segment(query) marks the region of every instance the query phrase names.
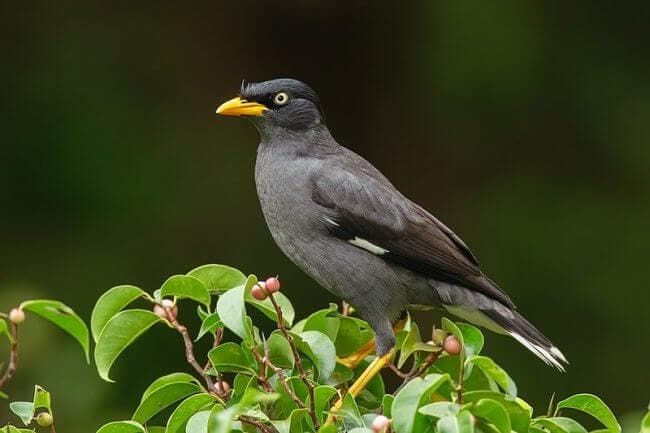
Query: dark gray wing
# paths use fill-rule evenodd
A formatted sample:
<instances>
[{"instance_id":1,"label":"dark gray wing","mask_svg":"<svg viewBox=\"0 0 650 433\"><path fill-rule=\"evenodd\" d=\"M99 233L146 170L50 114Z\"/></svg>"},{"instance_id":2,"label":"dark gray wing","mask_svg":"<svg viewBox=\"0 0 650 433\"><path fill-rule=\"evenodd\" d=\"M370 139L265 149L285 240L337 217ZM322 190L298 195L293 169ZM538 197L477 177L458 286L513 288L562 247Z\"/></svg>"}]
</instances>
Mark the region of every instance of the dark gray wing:
<instances>
[{"instance_id":1,"label":"dark gray wing","mask_svg":"<svg viewBox=\"0 0 650 433\"><path fill-rule=\"evenodd\" d=\"M332 234L362 247L388 260L437 280L457 284L480 292L510 307L514 307L512 301L495 284L482 274L478 262L465 243L453 232L424 209L407 199L380 173L363 159L357 156L356 165L343 164L325 167L312 177L312 200L324 208L323 220Z\"/></svg>"}]
</instances>

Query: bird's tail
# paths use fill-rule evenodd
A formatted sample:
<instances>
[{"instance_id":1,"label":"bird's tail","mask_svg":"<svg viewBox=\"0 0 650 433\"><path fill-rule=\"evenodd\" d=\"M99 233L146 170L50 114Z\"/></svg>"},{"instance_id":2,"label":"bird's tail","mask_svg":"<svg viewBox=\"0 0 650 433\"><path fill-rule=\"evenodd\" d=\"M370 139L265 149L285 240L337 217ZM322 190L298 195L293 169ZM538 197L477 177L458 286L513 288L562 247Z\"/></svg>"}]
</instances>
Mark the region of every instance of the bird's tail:
<instances>
[{"instance_id":1,"label":"bird's tail","mask_svg":"<svg viewBox=\"0 0 650 433\"><path fill-rule=\"evenodd\" d=\"M499 333L510 335L547 364L556 368L561 371L565 371L564 364L569 364L562 353L551 341L515 310L508 307L480 293L456 286L444 287L436 287L444 306L450 313L476 325L481 326Z\"/></svg>"},{"instance_id":2,"label":"bird's tail","mask_svg":"<svg viewBox=\"0 0 650 433\"><path fill-rule=\"evenodd\" d=\"M511 336L542 360L549 365L554 367L561 371L565 371L564 364L569 364L562 352L546 337L535 327L516 311L510 309L508 314L502 315L496 310L487 310L482 312L505 330L505 332Z\"/></svg>"}]
</instances>

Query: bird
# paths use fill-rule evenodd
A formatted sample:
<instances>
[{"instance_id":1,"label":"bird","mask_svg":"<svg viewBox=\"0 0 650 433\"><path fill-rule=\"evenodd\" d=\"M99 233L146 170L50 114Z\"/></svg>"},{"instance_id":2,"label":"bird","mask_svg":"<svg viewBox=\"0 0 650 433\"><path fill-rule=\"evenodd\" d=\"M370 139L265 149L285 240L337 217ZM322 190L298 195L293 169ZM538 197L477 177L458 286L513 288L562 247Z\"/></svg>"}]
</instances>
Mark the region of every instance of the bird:
<instances>
[{"instance_id":1,"label":"bird","mask_svg":"<svg viewBox=\"0 0 650 433\"><path fill-rule=\"evenodd\" d=\"M387 363L395 345L394 325L404 311L415 307L441 308L461 319L498 333L510 335L547 364L563 371L567 360L555 345L519 313L510 297L483 272L476 257L458 235L425 209L406 197L374 166L361 156L338 143L328 128L319 97L307 84L289 77L260 82L242 83L238 96L221 104L216 111L220 115L245 117L253 123L260 135L255 164L255 184L263 215L273 238L283 253L324 288L349 303L370 326L375 334L374 345L378 362L370 367L372 376Z\"/></svg>"}]
</instances>

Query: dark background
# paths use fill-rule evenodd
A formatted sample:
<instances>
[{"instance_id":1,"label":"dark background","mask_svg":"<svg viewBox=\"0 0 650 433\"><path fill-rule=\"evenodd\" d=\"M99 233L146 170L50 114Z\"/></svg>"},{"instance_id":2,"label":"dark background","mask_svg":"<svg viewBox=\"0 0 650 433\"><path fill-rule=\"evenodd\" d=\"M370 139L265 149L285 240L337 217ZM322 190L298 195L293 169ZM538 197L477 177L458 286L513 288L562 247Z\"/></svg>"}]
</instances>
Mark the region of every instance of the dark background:
<instances>
[{"instance_id":1,"label":"dark background","mask_svg":"<svg viewBox=\"0 0 650 433\"><path fill-rule=\"evenodd\" d=\"M116 284L131 283L152 291L170 274L184 272L203 263L226 263L263 276L279 273L300 317L334 299L280 254L267 231L254 192L253 173L257 133L246 121L215 117L214 107L236 93L241 82L289 76L308 82L320 94L331 130L338 139L376 164L403 192L445 221L471 245L488 274L510 293L522 312L559 345L572 363L565 375L551 370L512 340L489 333L485 351L510 371L525 398L542 411L553 391L561 398L580 390L601 395L621 417L632 417L648 405L650 342L648 272L650 165L650 72L648 3L591 2L451 1L437 2L346 2L304 1L180 3L100 2L4 2L2 8L2 109L0 137L0 307L6 312L21 299L42 297L62 299L87 319L98 295ZM129 417L146 385L159 374L186 368L177 336L161 327L130 349L114 368L115 385L101 382L92 366L85 365L76 344L53 327L31 318L24 326L21 369L8 390L14 399L30 400L34 382L52 390L60 431L92 432L105 421Z\"/></svg>"}]
</instances>

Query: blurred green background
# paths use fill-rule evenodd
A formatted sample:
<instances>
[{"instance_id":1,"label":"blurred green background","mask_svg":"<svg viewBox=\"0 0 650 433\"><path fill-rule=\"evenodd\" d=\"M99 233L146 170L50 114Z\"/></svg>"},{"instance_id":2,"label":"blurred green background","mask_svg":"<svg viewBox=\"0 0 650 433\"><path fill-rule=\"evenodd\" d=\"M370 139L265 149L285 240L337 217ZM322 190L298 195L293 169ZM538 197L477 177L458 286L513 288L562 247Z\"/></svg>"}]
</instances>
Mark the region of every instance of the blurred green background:
<instances>
[{"instance_id":1,"label":"blurred green background","mask_svg":"<svg viewBox=\"0 0 650 433\"><path fill-rule=\"evenodd\" d=\"M321 96L331 130L341 142L365 156L393 180L403 192L445 221L471 245L488 274L510 293L522 312L559 345L572 363L566 374L554 372L509 338L487 335L487 352L511 372L525 398L543 411L552 392L561 397L580 390L601 395L621 417L644 410L650 396L650 293L647 282L650 200L650 106L649 3L480 1L365 2L285 1L269 2L5 2L2 6L2 107L0 143L0 307L6 312L21 299L42 297L62 299L87 319L98 295L116 284L131 283L152 291L170 274L184 272L203 263L225 263L262 276L280 273L287 294L295 301L299 317L334 300L282 255L267 232L254 192L253 173L257 133L247 122L215 117L215 106L236 93L243 78L252 81L289 76L309 82ZM8 390L14 399L30 399L34 382L52 391L60 432L91 432L106 421L128 417L147 384L158 374L186 368L177 335L160 327L120 359L113 374L117 384L101 383L93 367L85 365L75 342L36 318L25 323L20 372ZM418 314L418 319L431 322L435 316ZM2 403L0 422L8 416Z\"/></svg>"}]
</instances>

